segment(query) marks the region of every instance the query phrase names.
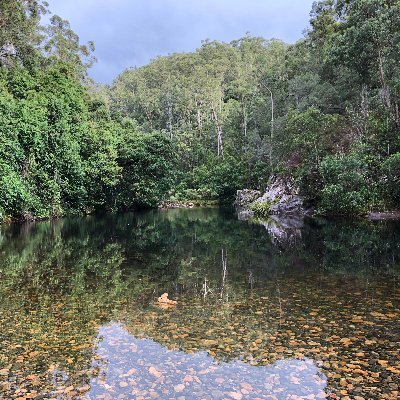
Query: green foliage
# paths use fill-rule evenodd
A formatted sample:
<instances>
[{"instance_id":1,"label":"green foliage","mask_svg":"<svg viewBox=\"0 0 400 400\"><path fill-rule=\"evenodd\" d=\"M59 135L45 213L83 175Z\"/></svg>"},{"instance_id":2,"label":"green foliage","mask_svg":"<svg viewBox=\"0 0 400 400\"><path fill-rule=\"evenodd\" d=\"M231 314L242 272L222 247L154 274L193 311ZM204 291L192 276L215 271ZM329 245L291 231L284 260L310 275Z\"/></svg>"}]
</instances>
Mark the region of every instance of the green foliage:
<instances>
[{"instance_id":1,"label":"green foliage","mask_svg":"<svg viewBox=\"0 0 400 400\"><path fill-rule=\"evenodd\" d=\"M29 199L30 201L29 191L21 177L6 164L2 161L0 164L0 205L1 213L3 218L12 213L13 210L18 210L21 214L29 205Z\"/></svg>"},{"instance_id":2,"label":"green foliage","mask_svg":"<svg viewBox=\"0 0 400 400\"><path fill-rule=\"evenodd\" d=\"M400 110L400 39L398 27L400 1L374 0L319 1L314 3L311 15L311 28L303 39L291 46L279 41L247 36L229 43L206 40L196 52L157 58L147 65L122 72L110 88L88 82L87 71L94 61L94 43L83 45L66 20L53 15L48 26L42 27L40 17L48 12L47 4L41 1L7 0L0 3L0 218L30 218L154 206L168 197L180 200L224 200L233 198L236 190L245 187L263 190L272 175L294 177L307 201L326 213L357 214L378 206L397 207L400 199L398 166Z\"/></svg>"},{"instance_id":3,"label":"green foliage","mask_svg":"<svg viewBox=\"0 0 400 400\"><path fill-rule=\"evenodd\" d=\"M243 165L241 165L240 161L230 156L228 156L223 159L219 158L215 158L210 161L210 165L205 165L197 167L193 170L193 182L195 187L199 188L198 191L207 195L208 199L222 199L232 198L236 191L243 186Z\"/></svg>"},{"instance_id":4,"label":"green foliage","mask_svg":"<svg viewBox=\"0 0 400 400\"><path fill-rule=\"evenodd\" d=\"M119 122L111 119L108 109L103 103L90 102L80 81L76 78L75 69L66 63L54 63L34 74L28 74L24 68L17 67L1 71L0 80L0 107L1 111L0 144L0 204L2 219L8 217L24 219L58 216L68 213L80 213L138 206L156 206L171 186L173 167L173 149L171 143L161 134L138 134L125 121Z\"/></svg>"},{"instance_id":5,"label":"green foliage","mask_svg":"<svg viewBox=\"0 0 400 400\"><path fill-rule=\"evenodd\" d=\"M29 67L35 64L39 51L38 46L42 38L39 25L41 15L48 12L46 2L38 0L33 1L25 0L2 0L0 3L0 66L4 66L9 67L16 64L21 63L27 67Z\"/></svg>"},{"instance_id":6,"label":"green foliage","mask_svg":"<svg viewBox=\"0 0 400 400\"><path fill-rule=\"evenodd\" d=\"M284 129L282 133L277 139L277 152L281 161L278 170L283 174L289 174L294 177L302 192L308 199L316 202L320 200L321 192L323 185L323 180L321 174L321 163L325 157L337 151L346 149L347 123L345 119L341 116L336 114L332 115L323 113L319 110L315 108L309 108L303 112L291 110L286 117Z\"/></svg>"},{"instance_id":7,"label":"green foliage","mask_svg":"<svg viewBox=\"0 0 400 400\"><path fill-rule=\"evenodd\" d=\"M57 216L69 213L83 213L101 209L130 208L134 206L155 206L169 189L173 170L172 157L172 145L161 135L138 134L111 119L103 104L89 104L85 90L75 76L74 68L65 63L58 63L29 75L24 68L17 67L2 71L0 78L0 107L1 111L0 144L0 204L2 219L8 216L21 219Z\"/></svg>"},{"instance_id":8,"label":"green foliage","mask_svg":"<svg viewBox=\"0 0 400 400\"><path fill-rule=\"evenodd\" d=\"M7 1L0 4L0 220L7 218L27 219L53 217L74 213L85 213L101 210L125 209L140 206L156 206L170 189L174 167L174 147L162 134L150 134L140 128L134 120L111 115L109 106L108 95L103 88L83 86L87 81L86 70L95 61L91 54L95 47L91 42L86 46L80 44L79 38L66 21L57 16L52 17L48 27L40 27L40 16L48 11L46 2L21 0Z\"/></svg>"},{"instance_id":9,"label":"green foliage","mask_svg":"<svg viewBox=\"0 0 400 400\"><path fill-rule=\"evenodd\" d=\"M376 191L373 183L369 182L368 175L368 168L366 161L354 155L344 157L330 156L325 158L321 164L321 172L324 182L324 186L321 193L321 204L320 212L331 214L360 214L367 211L369 205L373 202Z\"/></svg>"},{"instance_id":10,"label":"green foliage","mask_svg":"<svg viewBox=\"0 0 400 400\"><path fill-rule=\"evenodd\" d=\"M276 100L285 95L277 83L270 82L272 73L280 77L284 76L286 44L277 40L268 41L247 36L231 43L207 42L195 53L181 54L158 58L145 67L127 70L118 77L111 89L111 107L114 113L137 120L145 130L157 129L166 131L178 150L178 179L173 195L180 198L204 197L224 199L229 198L243 185L264 185L270 171L270 145L267 138L271 136L271 102L267 87L276 90Z\"/></svg>"},{"instance_id":11,"label":"green foliage","mask_svg":"<svg viewBox=\"0 0 400 400\"><path fill-rule=\"evenodd\" d=\"M256 202L251 205L251 209L254 213L255 216L261 218L268 218L268 217L270 214L270 210L273 203L265 202Z\"/></svg>"},{"instance_id":12,"label":"green foliage","mask_svg":"<svg viewBox=\"0 0 400 400\"><path fill-rule=\"evenodd\" d=\"M90 42L86 45L81 45L77 34L72 30L68 21L63 19L56 15L53 15L50 20L50 24L46 29L46 35L43 47L45 51L45 55L51 59L53 58L59 61L67 62L75 67L79 77L84 77L87 69L91 67L96 60L93 54L95 47L93 42Z\"/></svg>"},{"instance_id":13,"label":"green foliage","mask_svg":"<svg viewBox=\"0 0 400 400\"><path fill-rule=\"evenodd\" d=\"M0 160L3 166L3 180L8 182L5 193L12 194L14 201L3 200L3 209L9 215L21 217L27 214L39 216L57 215L61 208L60 199L62 191L69 192L73 189L72 181L79 172L75 170L77 146L75 129L79 129L75 115L82 112L79 108L79 91L83 93L79 84L65 77L64 65L55 65L34 75L29 76L24 69L14 68L1 75L3 89L0 102L3 106L3 120L4 124L1 134L1 142ZM59 92L57 97L51 92L49 84ZM64 167L69 166L69 171ZM61 77L66 78L62 82Z\"/></svg>"},{"instance_id":14,"label":"green foliage","mask_svg":"<svg viewBox=\"0 0 400 400\"><path fill-rule=\"evenodd\" d=\"M400 204L400 153L395 153L386 159L382 164L381 169L382 173L381 186L385 196L387 197L389 205L394 206L398 208Z\"/></svg>"},{"instance_id":15,"label":"green foliage","mask_svg":"<svg viewBox=\"0 0 400 400\"><path fill-rule=\"evenodd\" d=\"M131 132L128 132L119 151L118 158L118 163L121 167L122 171L122 178L119 184L117 200L118 207L124 209L131 209L138 206L145 207L156 207L160 200L164 200L172 185L174 173L174 155L172 146L169 140L163 135L159 133L153 133L149 135Z\"/></svg>"}]
</instances>

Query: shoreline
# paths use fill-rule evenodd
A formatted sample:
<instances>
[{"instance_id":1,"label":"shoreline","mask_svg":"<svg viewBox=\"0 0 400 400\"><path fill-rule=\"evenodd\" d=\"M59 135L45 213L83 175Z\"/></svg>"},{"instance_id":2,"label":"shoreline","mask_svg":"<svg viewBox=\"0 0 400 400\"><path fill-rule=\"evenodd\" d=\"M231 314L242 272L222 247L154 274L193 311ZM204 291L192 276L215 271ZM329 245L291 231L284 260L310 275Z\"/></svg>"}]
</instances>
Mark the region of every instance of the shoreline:
<instances>
[{"instance_id":1,"label":"shoreline","mask_svg":"<svg viewBox=\"0 0 400 400\"><path fill-rule=\"evenodd\" d=\"M65 214L59 215L40 217L36 217L29 214L29 218L17 218L7 217L3 219L0 219L0 227L15 224L35 223L38 222L53 221L71 217L84 218L98 215L113 214L118 214L128 212L132 212L146 209L135 209L137 210L116 211L112 212L112 211L98 213L94 212ZM157 206L152 208L148 208L148 210L162 210L182 208L188 209L197 208L218 208L220 203L216 200L189 200L185 201L166 201L162 202Z\"/></svg>"},{"instance_id":2,"label":"shoreline","mask_svg":"<svg viewBox=\"0 0 400 400\"><path fill-rule=\"evenodd\" d=\"M164 201L154 208L159 210L180 209L211 208L219 208L219 202L215 200L189 200L187 201ZM387 221L400 221L400 210L394 210L390 211L379 211L369 212L365 214L348 216L344 215L334 215L324 216L327 218L338 218L349 217L354 220L359 219L364 219L372 222ZM15 224L33 223L47 221L53 221L71 217L75 217L82 218L96 215L96 213L88 213L86 214L68 214L55 216L41 217L32 217L28 219L20 219L6 218L0 221L0 227ZM305 214L304 217L314 218L316 216Z\"/></svg>"},{"instance_id":3,"label":"shoreline","mask_svg":"<svg viewBox=\"0 0 400 400\"><path fill-rule=\"evenodd\" d=\"M219 207L219 202L216 200L184 200L180 201L165 201L159 204L158 209L166 210L167 209L174 209L183 208L187 209L198 208L215 208Z\"/></svg>"},{"instance_id":4,"label":"shoreline","mask_svg":"<svg viewBox=\"0 0 400 400\"><path fill-rule=\"evenodd\" d=\"M395 211L374 212L370 212L366 214L366 218L371 221L395 221L400 220L400 211L398 210L393 210Z\"/></svg>"}]
</instances>

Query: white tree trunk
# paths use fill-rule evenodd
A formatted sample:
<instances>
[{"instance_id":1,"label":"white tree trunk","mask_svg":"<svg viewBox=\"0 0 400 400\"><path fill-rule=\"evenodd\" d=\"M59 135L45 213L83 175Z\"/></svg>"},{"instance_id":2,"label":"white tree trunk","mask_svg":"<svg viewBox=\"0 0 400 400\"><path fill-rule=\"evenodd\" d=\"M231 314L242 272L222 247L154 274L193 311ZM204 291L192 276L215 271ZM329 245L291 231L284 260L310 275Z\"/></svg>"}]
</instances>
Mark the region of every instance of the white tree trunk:
<instances>
[{"instance_id":1,"label":"white tree trunk","mask_svg":"<svg viewBox=\"0 0 400 400\"><path fill-rule=\"evenodd\" d=\"M215 124L217 136L217 152L218 156L224 156L223 140L223 136L222 127L220 124L217 113L216 113L214 105L214 103L212 100L211 105L211 110L213 119Z\"/></svg>"}]
</instances>

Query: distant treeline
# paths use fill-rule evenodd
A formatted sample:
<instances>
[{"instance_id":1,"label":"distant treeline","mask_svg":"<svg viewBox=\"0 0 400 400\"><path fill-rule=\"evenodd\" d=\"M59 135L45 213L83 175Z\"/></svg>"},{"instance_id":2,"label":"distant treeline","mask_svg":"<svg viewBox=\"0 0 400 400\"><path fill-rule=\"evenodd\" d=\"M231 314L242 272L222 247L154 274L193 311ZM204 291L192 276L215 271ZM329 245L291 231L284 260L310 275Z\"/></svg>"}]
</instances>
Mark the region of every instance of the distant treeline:
<instances>
[{"instance_id":1,"label":"distant treeline","mask_svg":"<svg viewBox=\"0 0 400 400\"><path fill-rule=\"evenodd\" d=\"M397 208L400 201L400 1L366 0L331 0L316 2L311 12L311 24L303 39L293 45L247 36L231 43L205 41L197 52L157 58L144 67L125 70L109 88L96 84L88 78L87 70L95 60L93 42L83 46L66 21L57 16L52 17L48 26L41 26L41 16L48 11L44 2L27 0L4 0L0 8L0 218L30 218L156 206L162 199L230 199L237 189L245 187L263 189L273 174L295 178L304 196L322 213L341 214L359 214L372 209Z\"/></svg>"}]
</instances>

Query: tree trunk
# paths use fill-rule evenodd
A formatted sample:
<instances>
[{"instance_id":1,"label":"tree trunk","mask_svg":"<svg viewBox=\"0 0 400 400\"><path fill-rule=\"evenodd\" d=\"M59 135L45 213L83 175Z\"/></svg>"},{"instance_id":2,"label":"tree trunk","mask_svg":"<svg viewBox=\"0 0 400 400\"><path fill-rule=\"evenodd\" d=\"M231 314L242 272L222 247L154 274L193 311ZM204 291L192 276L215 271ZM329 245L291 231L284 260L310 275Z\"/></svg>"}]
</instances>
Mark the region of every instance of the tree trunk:
<instances>
[{"instance_id":1,"label":"tree trunk","mask_svg":"<svg viewBox=\"0 0 400 400\"><path fill-rule=\"evenodd\" d=\"M390 90L386 83L385 73L384 70L382 52L379 48L378 53L379 66L381 85L382 87L381 92L381 96L383 101L388 109L392 108L391 107Z\"/></svg>"},{"instance_id":2,"label":"tree trunk","mask_svg":"<svg viewBox=\"0 0 400 400\"><path fill-rule=\"evenodd\" d=\"M270 143L269 156L270 162L271 174L273 171L273 150L274 130L274 99L272 91L267 85L260 81L260 85L266 89L269 93L270 94L271 106L271 126Z\"/></svg>"},{"instance_id":3,"label":"tree trunk","mask_svg":"<svg viewBox=\"0 0 400 400\"><path fill-rule=\"evenodd\" d=\"M368 86L364 83L361 90L361 109L362 121L362 125L359 131L360 135L360 140L362 141L364 136L367 134L368 127L369 109L368 90Z\"/></svg>"},{"instance_id":4,"label":"tree trunk","mask_svg":"<svg viewBox=\"0 0 400 400\"><path fill-rule=\"evenodd\" d=\"M396 119L396 123L398 126L400 122L400 118L399 107L397 99L395 99L395 111Z\"/></svg>"},{"instance_id":5,"label":"tree trunk","mask_svg":"<svg viewBox=\"0 0 400 400\"><path fill-rule=\"evenodd\" d=\"M243 126L244 136L247 137L247 111L244 103L244 99L242 96L241 101L241 102L243 117Z\"/></svg>"},{"instance_id":6,"label":"tree trunk","mask_svg":"<svg viewBox=\"0 0 400 400\"><path fill-rule=\"evenodd\" d=\"M273 170L273 150L274 130L274 100L272 91L267 87L266 88L270 94L271 104L271 125L270 144L270 149L269 153L270 163L271 173Z\"/></svg>"},{"instance_id":7,"label":"tree trunk","mask_svg":"<svg viewBox=\"0 0 400 400\"><path fill-rule=\"evenodd\" d=\"M172 141L173 135L173 118L172 105L170 104L168 104L168 127L170 134L170 138Z\"/></svg>"},{"instance_id":8,"label":"tree trunk","mask_svg":"<svg viewBox=\"0 0 400 400\"><path fill-rule=\"evenodd\" d=\"M218 156L224 156L223 140L222 129L216 112L215 110L214 103L212 100L211 105L211 110L213 119L215 124L217 135L217 152Z\"/></svg>"},{"instance_id":9,"label":"tree trunk","mask_svg":"<svg viewBox=\"0 0 400 400\"><path fill-rule=\"evenodd\" d=\"M197 109L196 119L197 121L197 127L199 131L200 134L202 134L202 121L201 106L202 104L198 102L196 103Z\"/></svg>"}]
</instances>

